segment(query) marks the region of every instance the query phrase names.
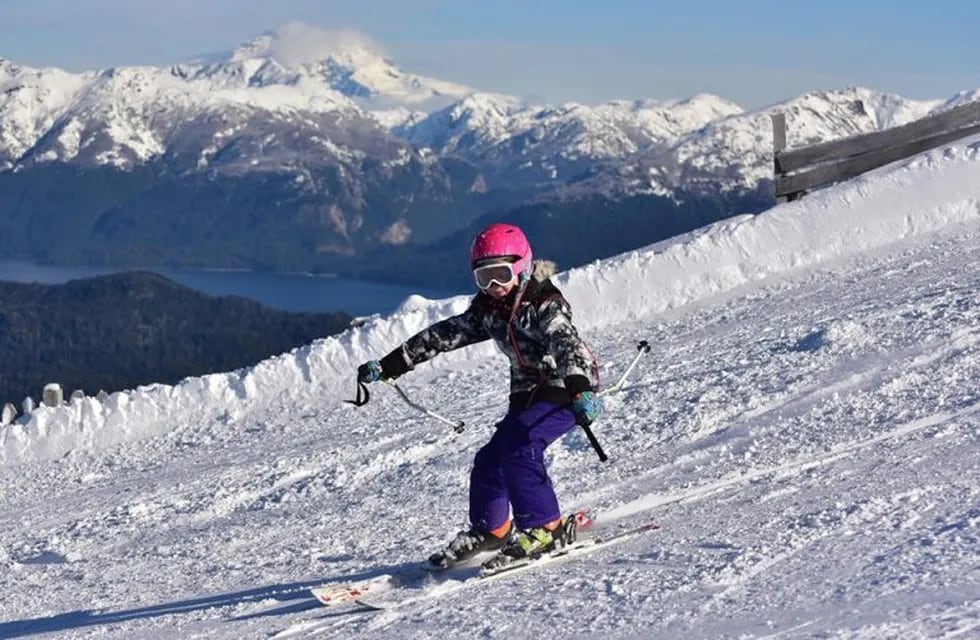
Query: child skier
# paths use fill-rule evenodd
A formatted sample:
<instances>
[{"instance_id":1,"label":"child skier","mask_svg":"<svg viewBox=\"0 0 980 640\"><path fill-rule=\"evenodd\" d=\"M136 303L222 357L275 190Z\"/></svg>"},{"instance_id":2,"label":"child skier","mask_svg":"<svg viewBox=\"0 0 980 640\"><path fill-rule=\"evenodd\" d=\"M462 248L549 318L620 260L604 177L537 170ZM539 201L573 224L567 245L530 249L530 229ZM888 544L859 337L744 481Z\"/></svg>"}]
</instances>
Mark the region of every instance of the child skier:
<instances>
[{"instance_id":1,"label":"child skier","mask_svg":"<svg viewBox=\"0 0 980 640\"><path fill-rule=\"evenodd\" d=\"M383 358L360 365L357 379L363 383L396 378L439 354L492 338L509 359L511 382L508 413L502 418L489 442L477 452L471 473L469 493L470 530L459 532L444 549L428 558L431 564L442 569L486 551L499 551L484 566L494 568L519 558L547 552L562 544L563 524L558 502L544 463L544 449L579 424L589 425L601 414L601 400L597 397L598 373L595 358L574 327L569 304L550 280L532 277L532 250L523 232L514 225L494 224L478 234L471 246L470 258L476 284L480 289L465 312L432 325L412 337Z\"/></svg>"}]
</instances>

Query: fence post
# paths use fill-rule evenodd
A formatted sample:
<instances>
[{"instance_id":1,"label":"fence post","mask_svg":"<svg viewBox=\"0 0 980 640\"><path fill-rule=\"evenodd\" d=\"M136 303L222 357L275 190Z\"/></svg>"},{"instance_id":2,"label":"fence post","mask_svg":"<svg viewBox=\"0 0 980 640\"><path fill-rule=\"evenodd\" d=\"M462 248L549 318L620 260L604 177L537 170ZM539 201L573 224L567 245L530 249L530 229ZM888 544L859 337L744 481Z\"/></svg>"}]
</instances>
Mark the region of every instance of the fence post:
<instances>
[{"instance_id":1,"label":"fence post","mask_svg":"<svg viewBox=\"0 0 980 640\"><path fill-rule=\"evenodd\" d=\"M787 141L786 128L786 120L785 113L779 112L775 112L770 115L772 121L773 133L773 154L774 186L777 182L782 173L779 162L779 154L785 150ZM776 196L777 203L785 202L789 199L784 196Z\"/></svg>"},{"instance_id":2,"label":"fence post","mask_svg":"<svg viewBox=\"0 0 980 640\"><path fill-rule=\"evenodd\" d=\"M43 388L42 397L43 404L48 407L57 407L63 405L63 390L59 383L49 383Z\"/></svg>"},{"instance_id":3,"label":"fence post","mask_svg":"<svg viewBox=\"0 0 980 640\"><path fill-rule=\"evenodd\" d=\"M5 426L11 424L16 419L17 413L15 406L11 403L6 403L4 406L0 415L0 426Z\"/></svg>"}]
</instances>

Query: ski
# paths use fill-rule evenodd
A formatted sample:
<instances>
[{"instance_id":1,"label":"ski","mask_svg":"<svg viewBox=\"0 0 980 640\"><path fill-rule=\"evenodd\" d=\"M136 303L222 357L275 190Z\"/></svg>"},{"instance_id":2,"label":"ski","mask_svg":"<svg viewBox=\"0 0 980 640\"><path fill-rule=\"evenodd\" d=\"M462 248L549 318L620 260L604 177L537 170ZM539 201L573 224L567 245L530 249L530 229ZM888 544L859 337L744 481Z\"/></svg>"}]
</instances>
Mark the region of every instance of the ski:
<instances>
[{"instance_id":1,"label":"ski","mask_svg":"<svg viewBox=\"0 0 980 640\"><path fill-rule=\"evenodd\" d=\"M427 582L459 579L459 572L466 573L472 571L472 566L466 563L444 570L433 569L425 562L411 564L361 580L341 581L322 585L309 590L315 599L325 606L332 608L354 603L360 598L368 595L372 596L395 589L420 588L422 584Z\"/></svg>"},{"instance_id":2,"label":"ski","mask_svg":"<svg viewBox=\"0 0 980 640\"><path fill-rule=\"evenodd\" d=\"M362 581L334 583L324 585L311 589L312 595L323 605L327 607L336 607L354 602L359 598L367 594L371 594L390 589L393 574L385 574L378 577Z\"/></svg>"},{"instance_id":3,"label":"ski","mask_svg":"<svg viewBox=\"0 0 980 640\"><path fill-rule=\"evenodd\" d=\"M367 592L353 599L358 604L369 609L382 610L397 608L437 595L441 596L462 589L516 576L528 570L547 567L555 563L590 554L610 546L658 529L660 525L654 522L647 522L637 526L603 535L585 537L560 549L531 558L514 562L494 570L487 570L478 566L456 571L450 570L447 576L436 573L428 580L417 586L407 585L403 588L394 587L381 591Z\"/></svg>"},{"instance_id":4,"label":"ski","mask_svg":"<svg viewBox=\"0 0 980 640\"><path fill-rule=\"evenodd\" d=\"M605 536L588 537L576 541L560 549L529 558L518 560L494 569L481 569L478 579L487 580L505 574L512 573L572 557L589 554L602 548L649 531L660 529L659 523L650 522Z\"/></svg>"},{"instance_id":5,"label":"ski","mask_svg":"<svg viewBox=\"0 0 980 640\"><path fill-rule=\"evenodd\" d=\"M354 602L364 596L372 596L397 587L413 587L420 588L422 582L433 582L460 581L474 577L474 573L479 567L471 560L443 570L433 568L426 562L407 565L397 570L383 573L363 580L329 583L310 589L314 598L326 607L337 607ZM571 516L575 519L577 531L582 532L590 530L593 525L591 517L585 511L579 511Z\"/></svg>"}]
</instances>

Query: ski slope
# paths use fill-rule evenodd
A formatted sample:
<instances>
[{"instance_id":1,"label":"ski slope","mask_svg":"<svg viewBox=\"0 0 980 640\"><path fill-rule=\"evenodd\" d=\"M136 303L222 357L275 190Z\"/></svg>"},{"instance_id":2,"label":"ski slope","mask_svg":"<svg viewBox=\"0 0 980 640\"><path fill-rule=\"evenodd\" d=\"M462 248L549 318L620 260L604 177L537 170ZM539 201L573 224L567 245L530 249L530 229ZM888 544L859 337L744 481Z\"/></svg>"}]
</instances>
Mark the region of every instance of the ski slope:
<instances>
[{"instance_id":1,"label":"ski slope","mask_svg":"<svg viewBox=\"0 0 980 640\"><path fill-rule=\"evenodd\" d=\"M0 638L447 638L457 637L750 638L975 638L980 636L980 140L975 137L751 217L735 218L667 242L564 273L558 279L601 362L604 381L613 382L643 339L652 345L623 391L610 397L596 431L612 461L601 464L578 432L549 449L551 473L566 509L589 507L610 527L655 517L663 528L605 551L489 584L453 590L386 612L322 609L309 598L308 588L329 581L375 576L425 556L466 523L466 481L471 459L505 408L507 381L499 374L503 359L488 344L456 352L420 367L399 382L416 400L468 425L461 435L403 405L392 390L378 384L367 407L348 406L356 364L383 354L426 324L464 308L467 300L407 300L400 311L250 368L112 395L105 406L89 399L57 410L44 408L0 433Z\"/></svg>"}]
</instances>

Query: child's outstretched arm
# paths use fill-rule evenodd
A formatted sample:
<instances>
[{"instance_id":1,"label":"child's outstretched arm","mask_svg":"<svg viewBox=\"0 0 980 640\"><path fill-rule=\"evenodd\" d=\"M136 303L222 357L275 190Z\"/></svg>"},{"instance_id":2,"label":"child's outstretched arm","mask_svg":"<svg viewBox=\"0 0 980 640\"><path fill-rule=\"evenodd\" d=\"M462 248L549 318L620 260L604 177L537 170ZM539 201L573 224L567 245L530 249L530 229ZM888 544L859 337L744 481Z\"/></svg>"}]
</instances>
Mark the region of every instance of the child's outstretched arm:
<instances>
[{"instance_id":1,"label":"child's outstretched arm","mask_svg":"<svg viewBox=\"0 0 980 640\"><path fill-rule=\"evenodd\" d=\"M380 360L384 378L395 378L413 369L416 365L431 359L440 353L447 352L489 339L490 337L483 325L481 317L471 306L465 312L438 322L414 335Z\"/></svg>"}]
</instances>

